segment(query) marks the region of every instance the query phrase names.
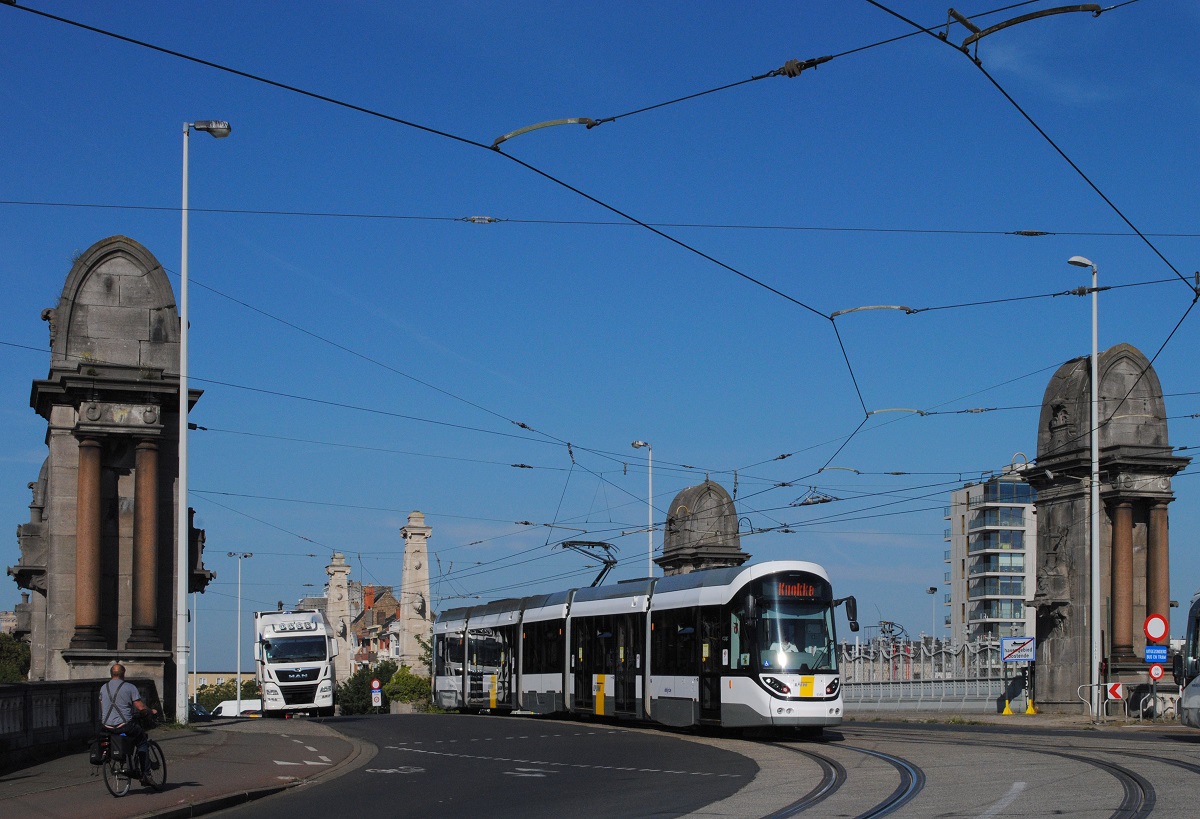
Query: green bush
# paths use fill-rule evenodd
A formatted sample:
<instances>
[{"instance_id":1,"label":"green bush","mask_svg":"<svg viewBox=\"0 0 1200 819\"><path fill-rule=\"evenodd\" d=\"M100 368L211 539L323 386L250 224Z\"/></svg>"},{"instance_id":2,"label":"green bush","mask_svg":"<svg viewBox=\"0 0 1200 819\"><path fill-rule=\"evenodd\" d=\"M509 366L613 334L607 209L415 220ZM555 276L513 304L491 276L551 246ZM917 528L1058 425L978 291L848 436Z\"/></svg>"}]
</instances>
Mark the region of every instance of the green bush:
<instances>
[{"instance_id":1,"label":"green bush","mask_svg":"<svg viewBox=\"0 0 1200 819\"><path fill-rule=\"evenodd\" d=\"M404 703L409 703L419 707L429 705L431 701L431 684L429 680L412 672L408 666L401 666L387 683L383 687L384 694L391 700Z\"/></svg>"},{"instance_id":2,"label":"green bush","mask_svg":"<svg viewBox=\"0 0 1200 819\"><path fill-rule=\"evenodd\" d=\"M398 670L395 661L385 660L372 667L363 667L350 676L338 689L337 700L342 715L374 713L376 709L372 706L370 682L374 679L391 680ZM382 711L387 712L390 699L385 688L382 699Z\"/></svg>"}]
</instances>

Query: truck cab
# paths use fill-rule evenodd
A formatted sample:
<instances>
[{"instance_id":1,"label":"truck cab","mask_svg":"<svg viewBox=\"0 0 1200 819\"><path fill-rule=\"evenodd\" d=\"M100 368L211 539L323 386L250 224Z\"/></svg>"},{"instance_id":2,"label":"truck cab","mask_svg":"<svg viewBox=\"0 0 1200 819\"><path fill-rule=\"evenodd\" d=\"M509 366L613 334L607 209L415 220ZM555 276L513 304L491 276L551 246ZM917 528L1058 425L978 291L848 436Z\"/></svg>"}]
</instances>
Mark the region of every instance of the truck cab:
<instances>
[{"instance_id":1,"label":"truck cab","mask_svg":"<svg viewBox=\"0 0 1200 819\"><path fill-rule=\"evenodd\" d=\"M255 639L254 652L257 682L260 686L263 716L281 717L290 712L305 712L321 716L333 715L336 684L332 659L338 652L337 642L323 613L315 610L255 612Z\"/></svg>"}]
</instances>

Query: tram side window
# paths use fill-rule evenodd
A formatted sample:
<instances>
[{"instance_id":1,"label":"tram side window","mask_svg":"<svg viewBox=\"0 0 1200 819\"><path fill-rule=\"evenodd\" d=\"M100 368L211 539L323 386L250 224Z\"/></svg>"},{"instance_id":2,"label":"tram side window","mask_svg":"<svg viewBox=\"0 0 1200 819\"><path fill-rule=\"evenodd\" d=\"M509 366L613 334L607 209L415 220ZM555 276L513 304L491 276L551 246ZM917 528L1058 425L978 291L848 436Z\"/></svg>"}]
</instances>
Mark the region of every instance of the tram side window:
<instances>
[{"instance_id":1,"label":"tram side window","mask_svg":"<svg viewBox=\"0 0 1200 819\"><path fill-rule=\"evenodd\" d=\"M741 652L742 628L741 612L730 612L730 626L729 665L732 670L749 665L750 658L748 653L743 659Z\"/></svg>"},{"instance_id":2,"label":"tram side window","mask_svg":"<svg viewBox=\"0 0 1200 819\"><path fill-rule=\"evenodd\" d=\"M448 634L437 635L436 650L436 668L435 673L440 676L455 674L461 669L462 657L462 641L460 635Z\"/></svg>"},{"instance_id":3,"label":"tram side window","mask_svg":"<svg viewBox=\"0 0 1200 819\"><path fill-rule=\"evenodd\" d=\"M694 609L679 609L657 612L652 615L652 662L651 673L665 675L697 675L699 670L699 642L696 630L696 613Z\"/></svg>"},{"instance_id":4,"label":"tram side window","mask_svg":"<svg viewBox=\"0 0 1200 819\"><path fill-rule=\"evenodd\" d=\"M562 620L527 623L524 627L523 673L535 674L561 672L563 665L564 637Z\"/></svg>"}]
</instances>

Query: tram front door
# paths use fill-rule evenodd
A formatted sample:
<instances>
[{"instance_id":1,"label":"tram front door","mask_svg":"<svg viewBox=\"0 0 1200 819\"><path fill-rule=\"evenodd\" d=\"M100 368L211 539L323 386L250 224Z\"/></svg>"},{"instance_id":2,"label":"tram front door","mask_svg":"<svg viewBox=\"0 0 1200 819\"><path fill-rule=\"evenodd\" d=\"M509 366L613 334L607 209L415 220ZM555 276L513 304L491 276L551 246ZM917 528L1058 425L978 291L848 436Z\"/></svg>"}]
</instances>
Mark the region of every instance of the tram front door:
<instances>
[{"instance_id":1,"label":"tram front door","mask_svg":"<svg viewBox=\"0 0 1200 819\"><path fill-rule=\"evenodd\" d=\"M700 608L699 619L700 643L700 671L699 684L700 706L700 718L702 722L713 721L719 722L721 718L721 692L722 658L727 646L723 638L723 625L719 606Z\"/></svg>"}]
</instances>

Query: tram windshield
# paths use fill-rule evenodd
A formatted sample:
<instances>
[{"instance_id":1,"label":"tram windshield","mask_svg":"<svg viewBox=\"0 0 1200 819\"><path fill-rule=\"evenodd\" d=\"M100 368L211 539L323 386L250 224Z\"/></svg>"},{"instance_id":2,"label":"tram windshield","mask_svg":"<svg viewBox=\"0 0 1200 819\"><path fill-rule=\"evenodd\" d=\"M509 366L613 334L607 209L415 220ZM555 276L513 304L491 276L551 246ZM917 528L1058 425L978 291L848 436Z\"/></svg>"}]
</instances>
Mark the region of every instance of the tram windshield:
<instances>
[{"instance_id":1,"label":"tram windshield","mask_svg":"<svg viewBox=\"0 0 1200 819\"><path fill-rule=\"evenodd\" d=\"M836 652L833 637L832 607L826 603L815 601L785 600L764 600L760 613L758 633L758 647L761 670L801 672L836 672Z\"/></svg>"}]
</instances>

